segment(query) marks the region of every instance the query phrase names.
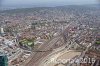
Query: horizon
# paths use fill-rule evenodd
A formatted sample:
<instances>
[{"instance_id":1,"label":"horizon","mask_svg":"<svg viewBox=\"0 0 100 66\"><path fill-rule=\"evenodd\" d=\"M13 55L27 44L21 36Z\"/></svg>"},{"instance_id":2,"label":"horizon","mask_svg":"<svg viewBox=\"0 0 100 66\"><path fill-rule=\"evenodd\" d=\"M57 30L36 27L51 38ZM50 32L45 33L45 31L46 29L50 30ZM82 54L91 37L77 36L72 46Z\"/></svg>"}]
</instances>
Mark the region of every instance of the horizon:
<instances>
[{"instance_id":1,"label":"horizon","mask_svg":"<svg viewBox=\"0 0 100 66\"><path fill-rule=\"evenodd\" d=\"M0 0L0 8L3 9L10 9L23 8L27 8L40 7L54 7L58 6L71 5L87 5L91 4L89 5L94 4L98 4L99 2L99 0L80 0L82 1L78 0L73 0L75 1L69 0L56 0L58 1L54 0L41 0L43 1L39 0L35 0L37 1L32 0L28 0L27 2L27 0L23 2L23 0Z\"/></svg>"}]
</instances>

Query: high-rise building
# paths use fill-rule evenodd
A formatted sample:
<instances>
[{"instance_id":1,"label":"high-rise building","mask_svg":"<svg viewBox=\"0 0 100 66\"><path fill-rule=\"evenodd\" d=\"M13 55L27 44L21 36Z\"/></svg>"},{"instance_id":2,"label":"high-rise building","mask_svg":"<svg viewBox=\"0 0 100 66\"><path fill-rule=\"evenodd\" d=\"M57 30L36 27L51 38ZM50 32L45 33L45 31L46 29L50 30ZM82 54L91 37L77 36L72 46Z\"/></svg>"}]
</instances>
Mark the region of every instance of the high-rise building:
<instances>
[{"instance_id":1,"label":"high-rise building","mask_svg":"<svg viewBox=\"0 0 100 66\"><path fill-rule=\"evenodd\" d=\"M0 53L0 66L8 66L8 60L7 56L3 53Z\"/></svg>"},{"instance_id":2,"label":"high-rise building","mask_svg":"<svg viewBox=\"0 0 100 66\"><path fill-rule=\"evenodd\" d=\"M4 34L4 27L3 29L1 26L0 31L1 36L5 35Z\"/></svg>"}]
</instances>

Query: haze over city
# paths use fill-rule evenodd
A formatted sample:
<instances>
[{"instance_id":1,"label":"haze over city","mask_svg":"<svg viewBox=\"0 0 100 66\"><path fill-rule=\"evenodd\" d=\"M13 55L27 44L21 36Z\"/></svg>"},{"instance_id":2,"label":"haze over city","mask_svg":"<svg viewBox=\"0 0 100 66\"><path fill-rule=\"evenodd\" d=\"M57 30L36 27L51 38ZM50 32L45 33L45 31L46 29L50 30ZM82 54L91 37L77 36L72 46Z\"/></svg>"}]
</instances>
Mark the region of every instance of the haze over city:
<instances>
[{"instance_id":1,"label":"haze over city","mask_svg":"<svg viewBox=\"0 0 100 66\"><path fill-rule=\"evenodd\" d=\"M0 0L0 66L100 66L100 0Z\"/></svg>"},{"instance_id":2,"label":"haze over city","mask_svg":"<svg viewBox=\"0 0 100 66\"><path fill-rule=\"evenodd\" d=\"M30 7L48 7L57 6L70 5L79 5L92 4L97 4L98 2L98 0L0 0L0 4L1 8L20 8L25 7L23 8L27 7L25 8Z\"/></svg>"}]
</instances>

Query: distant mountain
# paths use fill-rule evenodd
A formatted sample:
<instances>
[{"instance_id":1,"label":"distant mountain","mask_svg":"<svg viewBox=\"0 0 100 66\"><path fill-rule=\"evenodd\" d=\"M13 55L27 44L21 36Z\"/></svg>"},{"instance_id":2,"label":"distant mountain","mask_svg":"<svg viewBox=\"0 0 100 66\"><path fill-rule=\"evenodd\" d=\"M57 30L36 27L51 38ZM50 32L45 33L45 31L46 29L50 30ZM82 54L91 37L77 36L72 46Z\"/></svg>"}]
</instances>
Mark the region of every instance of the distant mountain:
<instances>
[{"instance_id":1,"label":"distant mountain","mask_svg":"<svg viewBox=\"0 0 100 66\"><path fill-rule=\"evenodd\" d=\"M0 12L5 13L16 13L23 12L21 13L32 12L37 11L45 9L50 9L48 10L52 9L50 10L55 9L63 10L67 9L65 10L72 9L91 9L95 10L96 9L100 9L100 4L93 4L91 5L67 5L63 6L49 7L39 7L29 8L25 8L13 9L1 10Z\"/></svg>"}]
</instances>

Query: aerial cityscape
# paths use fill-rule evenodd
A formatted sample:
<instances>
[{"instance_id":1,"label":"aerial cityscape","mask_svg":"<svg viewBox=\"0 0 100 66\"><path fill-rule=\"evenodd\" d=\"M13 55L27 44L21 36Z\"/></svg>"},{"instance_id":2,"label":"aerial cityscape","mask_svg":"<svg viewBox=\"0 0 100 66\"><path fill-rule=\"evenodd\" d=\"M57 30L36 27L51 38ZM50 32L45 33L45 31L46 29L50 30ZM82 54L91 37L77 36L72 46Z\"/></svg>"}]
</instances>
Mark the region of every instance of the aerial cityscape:
<instances>
[{"instance_id":1,"label":"aerial cityscape","mask_svg":"<svg viewBox=\"0 0 100 66\"><path fill-rule=\"evenodd\" d=\"M55 5L53 3L53 6L49 4L49 5L40 5L44 3L38 2L41 3L39 6L35 4L36 6L37 7L33 7L33 5L26 7L27 5L24 7L23 7L27 2L28 1L23 2L26 3L21 7L17 6L15 7L13 4L16 4L14 5L18 4L17 1L18 0L15 0L16 3L12 2L8 2L8 4L5 3L1 0L0 7L0 66L100 66L100 4L96 4L93 0L91 2L87 3L85 3L85 0L84 1L82 4L81 1L75 1L75 4L70 2L70 4L66 5L67 4L62 5L62 3L66 2L68 1L62 1L62 2L60 6L59 4L61 1L59 0L59 3ZM46 3L49 2L51 3L52 2L48 0ZM9 6L13 6L14 6L14 8L10 7ZM28 0L31 2L34 2L30 0ZM37 3L37 1L33 1L36 3ZM11 4L12 5L9 5L9 3ZM5 0L6 3L7 0ZM21 2L23 0L19 1ZM46 0L42 1L44 2ZM6 6L7 5L8 5L8 7Z\"/></svg>"}]
</instances>

